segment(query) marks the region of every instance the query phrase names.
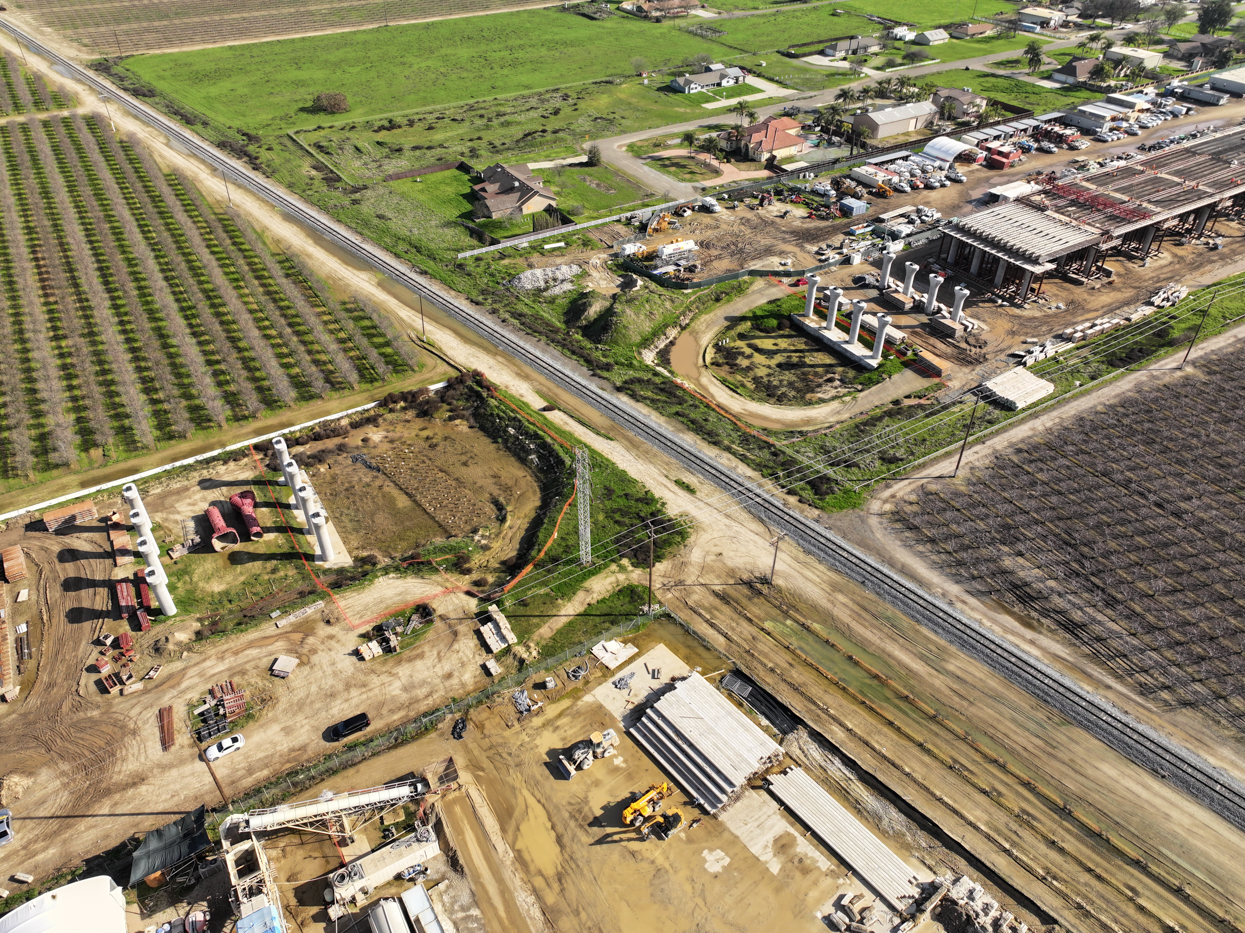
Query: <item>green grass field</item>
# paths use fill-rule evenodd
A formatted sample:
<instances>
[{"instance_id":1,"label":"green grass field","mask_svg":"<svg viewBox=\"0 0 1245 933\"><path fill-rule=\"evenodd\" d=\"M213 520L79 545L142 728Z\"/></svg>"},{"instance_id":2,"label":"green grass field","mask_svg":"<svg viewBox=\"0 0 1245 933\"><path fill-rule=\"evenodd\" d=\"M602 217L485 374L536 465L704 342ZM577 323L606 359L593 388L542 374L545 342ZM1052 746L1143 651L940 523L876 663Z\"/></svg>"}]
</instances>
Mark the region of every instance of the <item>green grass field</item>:
<instances>
[{"instance_id":1,"label":"green grass field","mask_svg":"<svg viewBox=\"0 0 1245 933\"><path fill-rule=\"evenodd\" d=\"M1014 37L997 36L959 40L953 39L944 44L930 47L912 46L928 52L931 60L936 59L942 62L955 62L987 55L1023 49L1036 38L1031 35L1019 34ZM1039 44L1045 45L1050 40L1038 39Z\"/></svg>"},{"instance_id":2,"label":"green grass field","mask_svg":"<svg viewBox=\"0 0 1245 933\"><path fill-rule=\"evenodd\" d=\"M902 22L910 22L920 26L934 26L965 19L971 15L983 17L1014 11L1014 6L1001 0L977 0L975 8L964 0L868 0L844 1L833 4L829 9L839 8L850 14L858 10ZM799 5L786 0L771 2L767 0L711 0L708 4L711 8L731 12L738 11L800 9Z\"/></svg>"},{"instance_id":3,"label":"green grass field","mask_svg":"<svg viewBox=\"0 0 1245 933\"><path fill-rule=\"evenodd\" d=\"M1100 98L1100 94L1084 89L1050 89L1021 79L979 71L961 71L955 73L955 86L967 87L976 92L1001 101L1030 109L1037 113L1043 113L1069 106L1076 102ZM931 89L940 85L935 74L922 83Z\"/></svg>"},{"instance_id":4,"label":"green grass field","mask_svg":"<svg viewBox=\"0 0 1245 933\"><path fill-rule=\"evenodd\" d=\"M168 54L139 56L126 61L126 67L141 78L218 122L260 133L315 126L326 121L326 115L310 110L315 94L328 90L345 92L351 104L350 117L361 120L389 114L600 79L630 73L632 57L644 57L650 67L674 67L702 52L720 58L722 46L669 26L646 23L624 15L597 22L548 10L533 10Z\"/></svg>"},{"instance_id":5,"label":"green grass field","mask_svg":"<svg viewBox=\"0 0 1245 933\"><path fill-rule=\"evenodd\" d=\"M636 203L652 196L652 192L606 165L592 166L568 166L534 170L543 179L547 186L558 194L558 205L564 210L570 210L577 205L583 207L588 214L612 212L623 205Z\"/></svg>"},{"instance_id":6,"label":"green grass field","mask_svg":"<svg viewBox=\"0 0 1245 933\"><path fill-rule=\"evenodd\" d=\"M470 195L472 180L466 173L458 170L449 170L414 178L403 179L386 183L395 190L429 208L441 217L450 220L458 218L470 219L474 202Z\"/></svg>"},{"instance_id":7,"label":"green grass field","mask_svg":"<svg viewBox=\"0 0 1245 933\"><path fill-rule=\"evenodd\" d=\"M682 96L687 102L702 106L707 103L724 100L730 100L762 92L758 88L747 84L738 84L729 87L683 95Z\"/></svg>"}]
</instances>

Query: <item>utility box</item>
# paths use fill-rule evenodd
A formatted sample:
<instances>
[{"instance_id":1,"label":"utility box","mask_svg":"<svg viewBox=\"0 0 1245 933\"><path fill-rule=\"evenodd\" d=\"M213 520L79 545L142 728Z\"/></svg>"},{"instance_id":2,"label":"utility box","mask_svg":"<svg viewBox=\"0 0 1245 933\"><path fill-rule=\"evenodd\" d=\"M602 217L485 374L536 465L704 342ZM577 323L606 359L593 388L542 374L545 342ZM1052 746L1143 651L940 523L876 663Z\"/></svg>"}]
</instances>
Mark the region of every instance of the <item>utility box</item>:
<instances>
[{"instance_id":1,"label":"utility box","mask_svg":"<svg viewBox=\"0 0 1245 933\"><path fill-rule=\"evenodd\" d=\"M839 206L844 216L850 217L854 217L862 215L868 211L868 205L866 202L853 198L844 198L839 202Z\"/></svg>"}]
</instances>

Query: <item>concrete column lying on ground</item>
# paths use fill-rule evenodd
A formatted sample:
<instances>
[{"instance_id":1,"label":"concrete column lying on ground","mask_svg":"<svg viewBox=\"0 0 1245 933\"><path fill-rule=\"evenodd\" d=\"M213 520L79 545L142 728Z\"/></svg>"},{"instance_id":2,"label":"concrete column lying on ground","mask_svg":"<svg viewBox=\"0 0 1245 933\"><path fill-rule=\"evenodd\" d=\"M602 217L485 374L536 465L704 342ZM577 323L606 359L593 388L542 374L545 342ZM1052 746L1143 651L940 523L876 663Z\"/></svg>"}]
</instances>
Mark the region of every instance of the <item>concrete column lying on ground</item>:
<instances>
[{"instance_id":1,"label":"concrete column lying on ground","mask_svg":"<svg viewBox=\"0 0 1245 933\"><path fill-rule=\"evenodd\" d=\"M848 345L857 343L863 314L867 304L862 300L856 300L852 302L853 311L848 340Z\"/></svg>"},{"instance_id":2,"label":"concrete column lying on ground","mask_svg":"<svg viewBox=\"0 0 1245 933\"><path fill-rule=\"evenodd\" d=\"M315 534L317 542L317 562L326 563L332 561L335 555L329 532L327 516L322 511L315 511L310 517L310 522Z\"/></svg>"},{"instance_id":3,"label":"concrete column lying on ground","mask_svg":"<svg viewBox=\"0 0 1245 933\"><path fill-rule=\"evenodd\" d=\"M129 514L129 519L139 537L153 538L152 527L150 519L145 510L140 504L139 508L132 509Z\"/></svg>"},{"instance_id":4,"label":"concrete column lying on ground","mask_svg":"<svg viewBox=\"0 0 1245 933\"><path fill-rule=\"evenodd\" d=\"M807 293L805 307L805 317L811 317L813 313L816 297L817 287L820 282L820 277L813 275L808 278Z\"/></svg>"},{"instance_id":5,"label":"concrete column lying on ground","mask_svg":"<svg viewBox=\"0 0 1245 933\"><path fill-rule=\"evenodd\" d=\"M942 277L936 274L930 274L929 279L929 285L926 297L925 310L926 314L934 314L936 307L936 296L939 288L943 281Z\"/></svg>"},{"instance_id":6,"label":"concrete column lying on ground","mask_svg":"<svg viewBox=\"0 0 1245 933\"><path fill-rule=\"evenodd\" d=\"M877 329L875 337L875 343L871 354L870 359L875 361L881 359L884 347L884 338L888 326L892 320L890 316L883 314L878 314L876 319L877 321Z\"/></svg>"},{"instance_id":7,"label":"concrete column lying on ground","mask_svg":"<svg viewBox=\"0 0 1245 933\"><path fill-rule=\"evenodd\" d=\"M882 256L880 287L884 292L889 286L890 280L890 270L895 258L895 254L885 250Z\"/></svg>"},{"instance_id":8,"label":"concrete column lying on ground","mask_svg":"<svg viewBox=\"0 0 1245 933\"><path fill-rule=\"evenodd\" d=\"M160 607L161 613L166 616L176 615L177 609L168 588L168 578L161 567L148 567L143 573Z\"/></svg>"},{"instance_id":9,"label":"concrete column lying on ground","mask_svg":"<svg viewBox=\"0 0 1245 933\"><path fill-rule=\"evenodd\" d=\"M905 267L906 271L903 293L906 297L912 295L915 276L919 268L917 264L908 262Z\"/></svg>"},{"instance_id":10,"label":"concrete column lying on ground","mask_svg":"<svg viewBox=\"0 0 1245 933\"><path fill-rule=\"evenodd\" d=\"M153 538L147 537L141 537L137 540L136 547L142 556L147 567L154 567L158 568L161 566L159 558L159 548L157 543Z\"/></svg>"},{"instance_id":11,"label":"concrete column lying on ground","mask_svg":"<svg viewBox=\"0 0 1245 933\"><path fill-rule=\"evenodd\" d=\"M958 323L961 321L963 314L963 306L967 298L970 294L970 290L963 287L956 287L954 291L955 298L951 316L953 322Z\"/></svg>"}]
</instances>

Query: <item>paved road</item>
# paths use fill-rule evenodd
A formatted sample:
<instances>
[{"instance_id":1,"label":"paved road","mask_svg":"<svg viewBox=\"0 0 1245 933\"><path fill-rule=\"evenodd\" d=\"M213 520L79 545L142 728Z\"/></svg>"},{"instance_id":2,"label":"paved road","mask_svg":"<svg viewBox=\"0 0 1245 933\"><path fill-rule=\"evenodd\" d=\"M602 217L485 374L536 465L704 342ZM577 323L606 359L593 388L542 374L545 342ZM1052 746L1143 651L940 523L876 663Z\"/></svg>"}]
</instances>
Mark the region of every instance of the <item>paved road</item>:
<instances>
[{"instance_id":1,"label":"paved road","mask_svg":"<svg viewBox=\"0 0 1245 933\"><path fill-rule=\"evenodd\" d=\"M1139 766L1158 775L1239 828L1245 829L1245 785L1193 752L1124 713L1102 697L1081 687L1068 677L850 545L783 498L720 462L712 451L682 430L672 429L553 350L496 321L476 305L442 291L440 284L411 273L409 266L295 196L229 158L166 116L121 92L100 77L38 43L8 22L0 19L0 26L73 78L120 103L139 118L167 136L169 140L251 190L289 216L428 301L514 359L592 407L615 424L723 490L760 519L836 571L882 597L901 612L1004 677Z\"/></svg>"}]
</instances>

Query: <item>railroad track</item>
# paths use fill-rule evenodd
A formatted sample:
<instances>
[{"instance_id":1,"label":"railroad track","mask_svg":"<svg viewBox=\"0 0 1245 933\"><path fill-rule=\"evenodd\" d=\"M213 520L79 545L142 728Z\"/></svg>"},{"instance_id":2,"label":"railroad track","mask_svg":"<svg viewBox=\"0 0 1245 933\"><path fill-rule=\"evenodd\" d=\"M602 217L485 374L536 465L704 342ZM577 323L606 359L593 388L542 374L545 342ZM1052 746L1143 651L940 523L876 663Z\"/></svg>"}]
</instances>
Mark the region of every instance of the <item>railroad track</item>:
<instances>
[{"instance_id":1,"label":"railroad track","mask_svg":"<svg viewBox=\"0 0 1245 933\"><path fill-rule=\"evenodd\" d=\"M828 566L885 599L892 606L1035 697L1136 764L1161 777L1239 828L1245 831L1245 787L1232 776L1144 724L878 562L860 552L806 516L755 485L583 373L581 368L490 318L484 310L442 293L402 262L260 176L243 167L159 112L123 94L98 76L35 41L1 18L0 27L54 64L59 72L93 88L103 97L121 103L139 119L168 136L171 141L261 197L291 218L376 268L619 425L731 495L761 521L783 532Z\"/></svg>"}]
</instances>

